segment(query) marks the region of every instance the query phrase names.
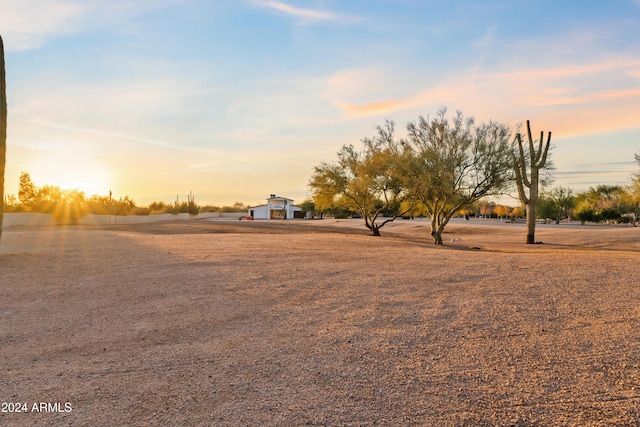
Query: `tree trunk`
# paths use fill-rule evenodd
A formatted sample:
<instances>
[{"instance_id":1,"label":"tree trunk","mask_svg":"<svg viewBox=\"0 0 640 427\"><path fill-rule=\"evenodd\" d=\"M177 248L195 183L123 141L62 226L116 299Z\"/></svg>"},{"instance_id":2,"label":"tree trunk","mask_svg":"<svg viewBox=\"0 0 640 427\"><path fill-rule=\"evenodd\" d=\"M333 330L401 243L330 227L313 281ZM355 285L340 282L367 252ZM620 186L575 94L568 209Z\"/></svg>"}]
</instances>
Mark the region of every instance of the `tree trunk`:
<instances>
[{"instance_id":1,"label":"tree trunk","mask_svg":"<svg viewBox=\"0 0 640 427\"><path fill-rule=\"evenodd\" d=\"M442 232L444 228L440 220L437 216L434 215L431 222L431 235L434 240L434 244L437 245L443 245L442 236Z\"/></svg>"},{"instance_id":2,"label":"tree trunk","mask_svg":"<svg viewBox=\"0 0 640 427\"><path fill-rule=\"evenodd\" d=\"M433 237L435 246L436 245L443 245L442 237L441 234L442 234L441 231L437 230L432 230L431 235Z\"/></svg>"},{"instance_id":3,"label":"tree trunk","mask_svg":"<svg viewBox=\"0 0 640 427\"><path fill-rule=\"evenodd\" d=\"M6 151L7 123L6 81L4 55L4 49L2 39L0 36L0 235L1 237L2 230L4 206L4 177L5 173Z\"/></svg>"}]
</instances>

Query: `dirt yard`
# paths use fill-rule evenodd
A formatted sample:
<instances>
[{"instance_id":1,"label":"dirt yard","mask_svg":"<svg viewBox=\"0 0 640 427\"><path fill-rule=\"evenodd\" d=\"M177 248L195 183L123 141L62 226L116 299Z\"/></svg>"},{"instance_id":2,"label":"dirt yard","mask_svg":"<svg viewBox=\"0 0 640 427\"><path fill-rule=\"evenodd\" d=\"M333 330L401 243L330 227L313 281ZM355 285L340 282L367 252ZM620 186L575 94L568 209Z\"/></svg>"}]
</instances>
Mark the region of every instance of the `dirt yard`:
<instances>
[{"instance_id":1,"label":"dirt yard","mask_svg":"<svg viewBox=\"0 0 640 427\"><path fill-rule=\"evenodd\" d=\"M449 224L443 248L430 244L427 222L403 220L382 228L383 237L371 237L357 220L326 220L297 222L217 221L171 222L133 226L5 228L0 245L1 426L344 426L512 426L640 426L640 227L539 225L536 236L543 244L525 246L525 225L476 220Z\"/></svg>"}]
</instances>

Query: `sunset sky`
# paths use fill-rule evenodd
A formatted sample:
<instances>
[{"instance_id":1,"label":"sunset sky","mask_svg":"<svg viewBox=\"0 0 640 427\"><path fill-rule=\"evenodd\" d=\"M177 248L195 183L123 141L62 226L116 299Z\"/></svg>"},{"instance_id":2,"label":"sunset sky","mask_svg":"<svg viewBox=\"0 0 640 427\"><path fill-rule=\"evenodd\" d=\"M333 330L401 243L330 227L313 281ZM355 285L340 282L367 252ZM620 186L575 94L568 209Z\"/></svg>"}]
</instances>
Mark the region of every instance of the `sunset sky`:
<instances>
[{"instance_id":1,"label":"sunset sky","mask_svg":"<svg viewBox=\"0 0 640 427\"><path fill-rule=\"evenodd\" d=\"M141 205L156 200L185 200L190 190L199 204L259 204L273 192L300 202L308 195L307 183L314 165L335 159L339 147L375 134L375 127L388 119L395 121L401 137L406 124L446 106L453 113L457 108L481 121L493 120L513 125L531 119L534 135L551 130L556 183L578 192L599 184L624 184L638 167L632 156L640 150L640 0L579 1L535 0L401 0L395 1L361 0L0 0L0 32L5 44L9 119L5 193L17 194L20 171L29 172L35 184L77 188L91 194L129 195Z\"/></svg>"}]
</instances>

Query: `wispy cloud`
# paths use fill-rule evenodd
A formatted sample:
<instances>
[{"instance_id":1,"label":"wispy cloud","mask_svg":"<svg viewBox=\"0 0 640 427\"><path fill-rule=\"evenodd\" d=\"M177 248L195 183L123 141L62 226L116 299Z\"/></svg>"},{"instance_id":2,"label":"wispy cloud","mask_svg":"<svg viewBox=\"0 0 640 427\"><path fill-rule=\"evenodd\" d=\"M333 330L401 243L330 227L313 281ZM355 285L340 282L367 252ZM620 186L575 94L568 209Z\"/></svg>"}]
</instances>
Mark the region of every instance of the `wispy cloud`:
<instances>
[{"instance_id":1,"label":"wispy cloud","mask_svg":"<svg viewBox=\"0 0 640 427\"><path fill-rule=\"evenodd\" d=\"M75 141L78 139L69 136L70 133L81 134L85 138L91 140L97 137L104 137L109 141L120 140L141 143L146 145L169 149L175 154L179 152L192 153L197 153L199 160L211 158L216 160L201 162L186 163L185 167L190 169L205 168L219 165L224 162L234 161L232 162L266 166L276 168L280 166L260 159L254 159L247 156L239 156L227 153L223 151L204 147L200 147L186 144L143 137L137 135L111 131L102 129L81 127L56 122L56 123L40 120L31 120L32 124L66 132L69 138Z\"/></svg>"},{"instance_id":2,"label":"wispy cloud","mask_svg":"<svg viewBox=\"0 0 640 427\"><path fill-rule=\"evenodd\" d=\"M628 75L636 79L640 80L640 68L636 68L638 69L632 69L627 72Z\"/></svg>"},{"instance_id":3,"label":"wispy cloud","mask_svg":"<svg viewBox=\"0 0 640 427\"><path fill-rule=\"evenodd\" d=\"M81 133L87 135L95 135L109 137L147 144L155 146L183 150L187 150L189 147L186 147L159 140L144 138L119 132L70 125L58 122L54 122L38 119L33 119L30 123L52 129L75 133Z\"/></svg>"},{"instance_id":4,"label":"wispy cloud","mask_svg":"<svg viewBox=\"0 0 640 427\"><path fill-rule=\"evenodd\" d=\"M495 25L492 27L488 28L482 37L474 43L474 46L478 48L483 48L491 46L494 42L494 36L496 29Z\"/></svg>"},{"instance_id":5,"label":"wispy cloud","mask_svg":"<svg viewBox=\"0 0 640 427\"><path fill-rule=\"evenodd\" d=\"M354 23L360 21L358 17L342 14L335 13L330 11L298 7L284 2L272 0L255 0L254 4L260 7L272 10L297 18L303 23L316 21L335 22L346 24Z\"/></svg>"},{"instance_id":6,"label":"wispy cloud","mask_svg":"<svg viewBox=\"0 0 640 427\"><path fill-rule=\"evenodd\" d=\"M510 72L492 73L459 73L433 83L416 86L403 85L402 70L374 68L342 71L329 78L325 95L328 101L348 118L356 118L394 114L407 117L415 112L425 114L442 105L463 109L471 114L491 111L493 119L515 123L530 118L543 123L545 127L570 135L637 127L637 101L640 97L640 85L637 81L637 71L640 61L634 58L619 58L615 60L550 67L517 69ZM388 93L383 88L393 87L396 93ZM490 117L478 117L485 121Z\"/></svg>"},{"instance_id":7,"label":"wispy cloud","mask_svg":"<svg viewBox=\"0 0 640 427\"><path fill-rule=\"evenodd\" d=\"M406 100L383 100L379 101L359 104L345 103L336 103L336 106L351 116L362 116L386 114L408 106Z\"/></svg>"},{"instance_id":8,"label":"wispy cloud","mask_svg":"<svg viewBox=\"0 0 640 427\"><path fill-rule=\"evenodd\" d=\"M527 103L532 106L544 107L568 105L576 105L601 102L612 100L637 99L640 95L640 87L623 90L598 91L593 93L588 93L580 95L565 95L558 93L553 94L554 91L541 96L532 96L527 99Z\"/></svg>"},{"instance_id":9,"label":"wispy cloud","mask_svg":"<svg viewBox=\"0 0 640 427\"><path fill-rule=\"evenodd\" d=\"M306 9L300 8L287 4L283 2L275 1L262 1L257 3L264 7L276 10L291 15L299 17L324 20L329 20L336 19L338 15L328 12L310 9Z\"/></svg>"},{"instance_id":10,"label":"wispy cloud","mask_svg":"<svg viewBox=\"0 0 640 427\"><path fill-rule=\"evenodd\" d=\"M0 27L7 51L14 51L38 49L54 38L66 35L79 33L89 30L93 31L103 29L121 31L128 31L133 25L132 18L144 13L174 4L182 4L180 0L138 0L134 2L107 1L101 0L90 1L80 0L22 0L18 1L0 1Z\"/></svg>"},{"instance_id":11,"label":"wispy cloud","mask_svg":"<svg viewBox=\"0 0 640 427\"><path fill-rule=\"evenodd\" d=\"M489 73L482 76L487 79L502 78L535 79L545 79L554 78L573 77L596 74L616 70L622 70L630 72L637 72L640 65L640 59L630 58L618 58L620 59L582 64L572 64L560 66L544 68L528 68L514 71L499 73Z\"/></svg>"},{"instance_id":12,"label":"wispy cloud","mask_svg":"<svg viewBox=\"0 0 640 427\"><path fill-rule=\"evenodd\" d=\"M52 34L67 34L71 32L70 28L73 22L79 20L84 8L80 3L60 0L47 1L37 0L23 0L12 2L0 2L0 26L8 50L21 50L34 49L43 45Z\"/></svg>"},{"instance_id":13,"label":"wispy cloud","mask_svg":"<svg viewBox=\"0 0 640 427\"><path fill-rule=\"evenodd\" d=\"M337 108L349 118L356 118L374 115L385 115L420 103L414 94L402 87L402 78L398 77L402 74L399 70L393 70L382 67L375 66L366 68L342 70L329 77L324 93L324 97L333 107Z\"/></svg>"}]
</instances>

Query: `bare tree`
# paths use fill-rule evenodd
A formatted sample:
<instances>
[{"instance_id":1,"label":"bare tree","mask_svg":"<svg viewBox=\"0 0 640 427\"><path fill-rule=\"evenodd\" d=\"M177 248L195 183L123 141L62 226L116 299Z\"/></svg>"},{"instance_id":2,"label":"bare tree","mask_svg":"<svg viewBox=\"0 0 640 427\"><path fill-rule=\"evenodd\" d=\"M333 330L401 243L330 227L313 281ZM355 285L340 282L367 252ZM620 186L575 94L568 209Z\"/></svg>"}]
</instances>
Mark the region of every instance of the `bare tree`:
<instances>
[{"instance_id":1,"label":"bare tree","mask_svg":"<svg viewBox=\"0 0 640 427\"><path fill-rule=\"evenodd\" d=\"M4 207L4 181L6 158L7 123L6 82L4 52L4 48L2 39L0 35L0 237L2 232L2 228Z\"/></svg>"},{"instance_id":2,"label":"bare tree","mask_svg":"<svg viewBox=\"0 0 640 427\"><path fill-rule=\"evenodd\" d=\"M527 120L528 147L524 147L521 134L517 133L515 139L517 146L513 151L513 158L517 188L520 201L526 206L527 244L535 244L535 228L537 216L536 208L538 200L539 192L540 171L546 166L551 137L551 132L549 132L547 140L543 148L544 133L542 130L536 148L531 133L530 122Z\"/></svg>"}]
</instances>

